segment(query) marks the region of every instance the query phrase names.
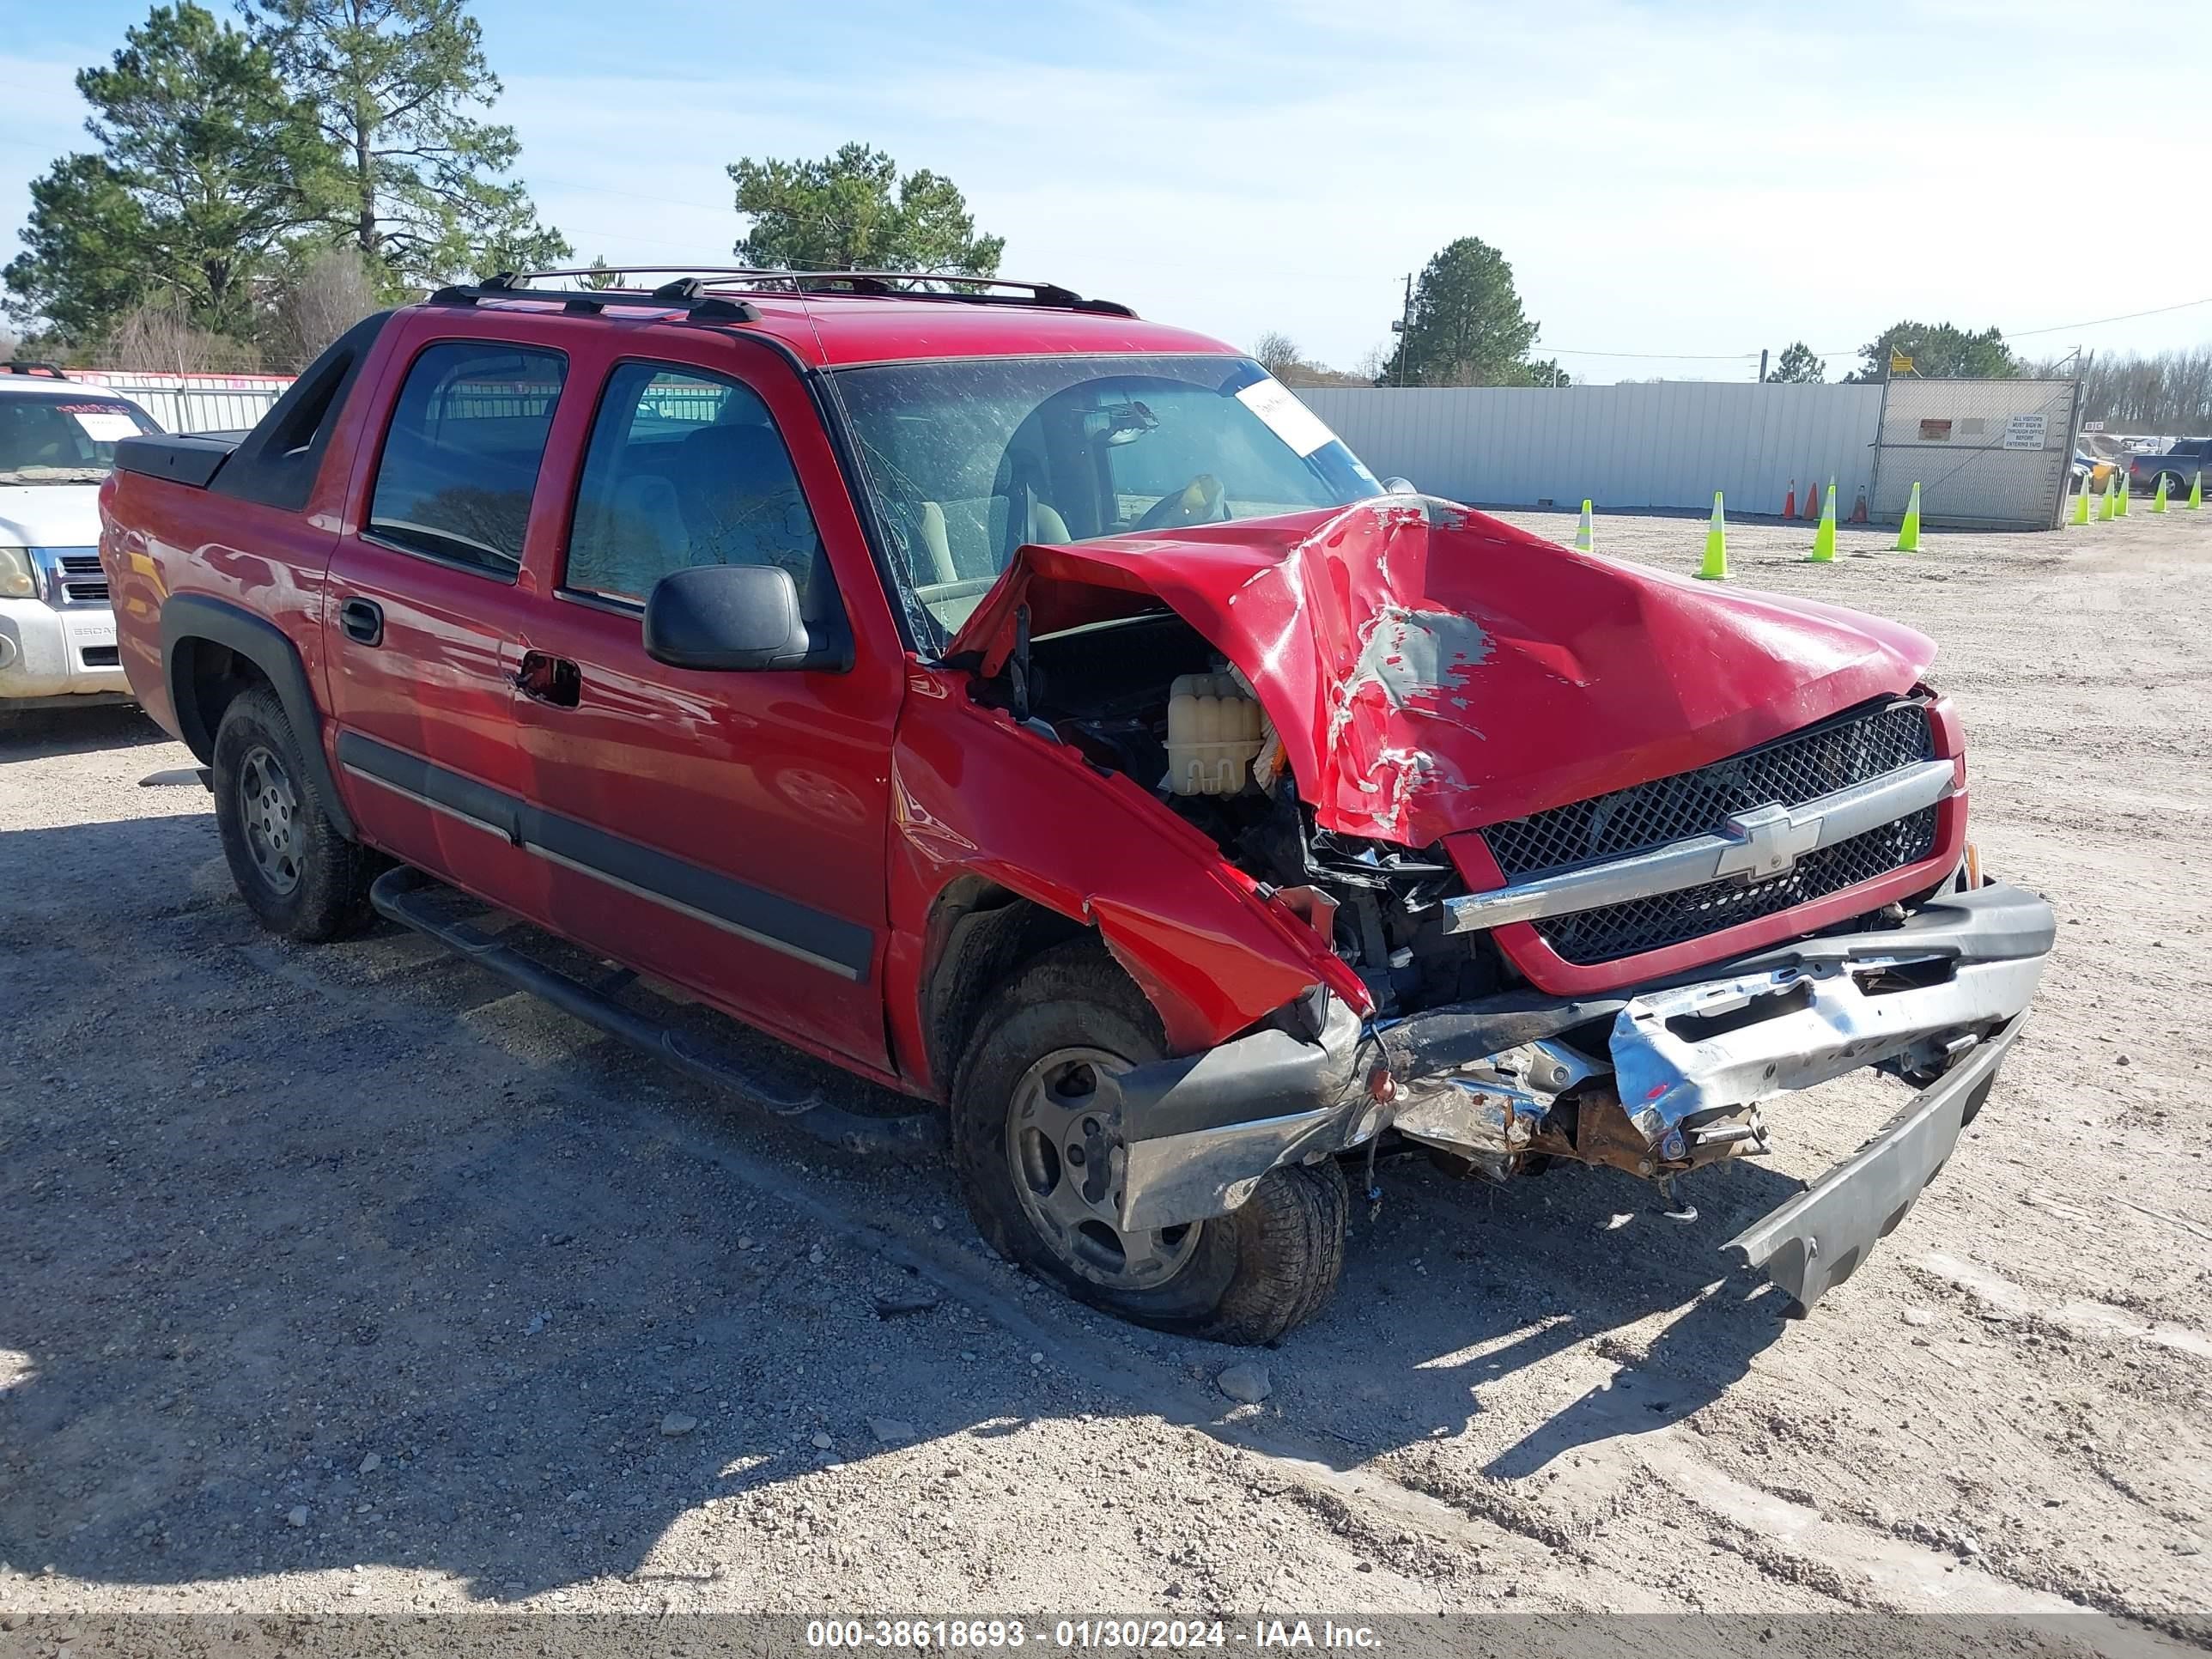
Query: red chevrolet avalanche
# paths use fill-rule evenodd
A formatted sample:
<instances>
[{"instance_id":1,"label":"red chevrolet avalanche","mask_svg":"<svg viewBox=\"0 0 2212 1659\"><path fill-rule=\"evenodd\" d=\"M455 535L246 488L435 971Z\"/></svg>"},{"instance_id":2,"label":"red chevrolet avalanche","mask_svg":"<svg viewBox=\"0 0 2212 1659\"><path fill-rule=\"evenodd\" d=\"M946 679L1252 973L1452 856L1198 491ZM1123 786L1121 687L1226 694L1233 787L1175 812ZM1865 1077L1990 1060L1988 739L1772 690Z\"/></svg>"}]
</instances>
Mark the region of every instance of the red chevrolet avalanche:
<instances>
[{"instance_id":1,"label":"red chevrolet avalanche","mask_svg":"<svg viewBox=\"0 0 2212 1659\"><path fill-rule=\"evenodd\" d=\"M941 1136L981 1233L1006 1256L1130 1319L1233 1341L1269 1341L1322 1306L1340 1276L1352 1168L1403 1148L1494 1181L1573 1159L1656 1182L1770 1148L1770 1102L1863 1066L1901 1080L1900 1110L1856 1154L1729 1244L1803 1304L1848 1275L1948 1158L2020 1028L2054 933L2045 902L1982 878L1970 848L1960 722L1927 681L1933 647L1910 629L1816 603L1717 588L1560 547L1458 505L1387 488L1291 394L1235 349L1057 288L879 274L703 271L600 289L505 276L362 321L246 436L128 438L102 495L102 550L132 691L203 762L240 895L267 927L323 940L384 914L835 1142L921 1164ZM776 1092L699 1026L738 1019L915 1101L880 1114Z\"/></svg>"}]
</instances>

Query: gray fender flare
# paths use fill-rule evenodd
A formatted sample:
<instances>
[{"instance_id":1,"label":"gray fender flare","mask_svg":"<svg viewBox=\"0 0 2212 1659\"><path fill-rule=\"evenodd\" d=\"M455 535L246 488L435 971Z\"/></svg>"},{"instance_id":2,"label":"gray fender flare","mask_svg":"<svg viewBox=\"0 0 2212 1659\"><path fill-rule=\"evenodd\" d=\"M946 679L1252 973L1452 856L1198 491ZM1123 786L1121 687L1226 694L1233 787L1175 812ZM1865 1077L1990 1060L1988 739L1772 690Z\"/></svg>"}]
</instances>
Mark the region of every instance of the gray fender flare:
<instances>
[{"instance_id":1,"label":"gray fender flare","mask_svg":"<svg viewBox=\"0 0 2212 1659\"><path fill-rule=\"evenodd\" d=\"M252 664L274 687L301 750L302 759L332 824L349 841L357 838L324 747L320 716L304 665L293 641L274 623L240 607L202 594L175 594L164 602L159 623L164 666L181 738L202 763L211 763L215 733L206 728L179 673L181 643L199 639L225 647Z\"/></svg>"}]
</instances>

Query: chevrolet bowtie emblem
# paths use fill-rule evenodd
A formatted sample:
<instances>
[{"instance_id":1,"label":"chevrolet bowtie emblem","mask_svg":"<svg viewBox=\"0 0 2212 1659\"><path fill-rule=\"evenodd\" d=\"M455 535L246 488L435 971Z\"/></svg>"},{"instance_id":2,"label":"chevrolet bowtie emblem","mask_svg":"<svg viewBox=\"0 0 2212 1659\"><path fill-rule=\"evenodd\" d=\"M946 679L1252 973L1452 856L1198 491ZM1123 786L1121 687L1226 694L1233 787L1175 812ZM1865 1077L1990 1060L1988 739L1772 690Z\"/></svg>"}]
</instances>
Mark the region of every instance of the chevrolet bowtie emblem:
<instances>
[{"instance_id":1,"label":"chevrolet bowtie emblem","mask_svg":"<svg viewBox=\"0 0 2212 1659\"><path fill-rule=\"evenodd\" d=\"M1820 814L1799 817L1778 803L1729 817L1723 831L1736 843L1724 849L1717 863L1717 876L1747 882L1765 880L1790 872L1802 855L1818 848L1822 821Z\"/></svg>"}]
</instances>

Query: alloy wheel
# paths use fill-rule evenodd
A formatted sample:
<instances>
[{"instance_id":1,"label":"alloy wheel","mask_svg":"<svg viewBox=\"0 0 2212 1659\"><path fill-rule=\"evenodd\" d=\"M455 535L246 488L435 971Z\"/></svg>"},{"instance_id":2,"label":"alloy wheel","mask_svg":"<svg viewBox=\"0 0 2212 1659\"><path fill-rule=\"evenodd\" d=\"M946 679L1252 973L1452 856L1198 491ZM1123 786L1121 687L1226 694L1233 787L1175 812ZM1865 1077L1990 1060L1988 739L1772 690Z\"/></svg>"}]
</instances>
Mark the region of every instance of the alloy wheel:
<instances>
[{"instance_id":1,"label":"alloy wheel","mask_svg":"<svg viewBox=\"0 0 2212 1659\"><path fill-rule=\"evenodd\" d=\"M1101 1099L1098 1080L1129 1070L1127 1063L1100 1049L1073 1048L1054 1051L1031 1066L1017 1085L1007 1118L1006 1148L1015 1188L1025 1213L1048 1247L1079 1276L1104 1287L1132 1291L1158 1288L1186 1267L1196 1248L1203 1222L1158 1230L1124 1231L1118 1221L1125 1161L1115 1112Z\"/></svg>"}]
</instances>

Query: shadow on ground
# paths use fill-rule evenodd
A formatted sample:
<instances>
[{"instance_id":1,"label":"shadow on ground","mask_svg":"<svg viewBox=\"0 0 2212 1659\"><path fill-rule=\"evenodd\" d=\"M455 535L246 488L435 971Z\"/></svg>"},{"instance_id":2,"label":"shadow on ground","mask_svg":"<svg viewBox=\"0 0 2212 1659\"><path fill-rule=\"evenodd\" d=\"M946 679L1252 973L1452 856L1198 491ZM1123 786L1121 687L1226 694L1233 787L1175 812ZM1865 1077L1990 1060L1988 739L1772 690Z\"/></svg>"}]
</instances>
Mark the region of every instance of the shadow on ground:
<instances>
[{"instance_id":1,"label":"shadow on ground","mask_svg":"<svg viewBox=\"0 0 2212 1659\"><path fill-rule=\"evenodd\" d=\"M118 748L157 744L171 741L137 705L104 704L82 709L35 709L10 714L0 708L0 764Z\"/></svg>"},{"instance_id":2,"label":"shadow on ground","mask_svg":"<svg viewBox=\"0 0 2212 1659\"><path fill-rule=\"evenodd\" d=\"M1161 1411L1142 1378L1188 1397L1230 1350L1124 1331L1020 1284L979 1253L944 1170L824 1169L822 1149L752 1120L396 931L321 950L292 950L259 934L227 890L211 819L199 808L173 817L0 834L0 868L64 870L59 904L0 890L0 1560L93 1580L161 1585L376 1562L453 1572L478 1595L513 1596L642 1567L663 1532L700 1505L876 1452L903 1425L922 1443L1073 1413ZM1666 1221L1641 1183L1601 1174L1493 1191L1413 1168L1385 1169L1380 1216L1360 1212L1339 1303L1273 1356L1284 1430L1346 1466L1468 1423L1482 1395L1566 1347L1694 1300L1720 1275L1712 1246L1795 1187L1756 1167L1706 1177L1697 1228ZM1571 1400L1495 1461L1493 1474L1523 1474L1585 1441L1675 1421L1724 1390L1780 1329L1772 1296L1750 1301L1729 1285L1678 1320L1640 1365L1638 1395ZM1137 1389L1108 1394L1050 1363L1039 1368L981 1297L884 1319L875 1299L925 1282L823 1221L832 1209L911 1229L1036 1326L1136 1369Z\"/></svg>"}]
</instances>

